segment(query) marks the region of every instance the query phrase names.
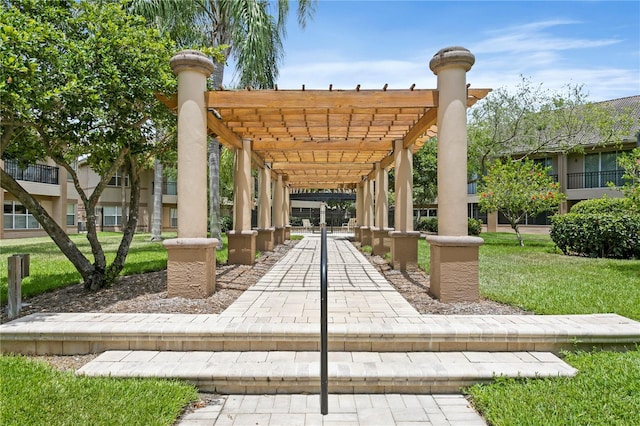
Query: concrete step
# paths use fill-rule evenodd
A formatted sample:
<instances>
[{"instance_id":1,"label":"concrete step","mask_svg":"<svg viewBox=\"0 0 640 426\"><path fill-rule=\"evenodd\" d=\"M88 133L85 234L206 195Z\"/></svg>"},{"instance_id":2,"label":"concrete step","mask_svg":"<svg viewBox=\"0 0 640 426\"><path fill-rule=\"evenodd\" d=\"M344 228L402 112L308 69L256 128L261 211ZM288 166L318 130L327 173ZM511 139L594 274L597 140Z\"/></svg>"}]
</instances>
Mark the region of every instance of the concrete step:
<instances>
[{"instance_id":1,"label":"concrete step","mask_svg":"<svg viewBox=\"0 0 640 426\"><path fill-rule=\"evenodd\" d=\"M489 383L497 376L537 378L541 377L574 376L577 371L549 352L380 352L330 352L328 367L329 393L401 393L419 394L458 393L460 389L478 383ZM133 351L109 351L102 354L79 370L78 374L93 376L132 377L161 377L181 379L195 384L201 391L236 394L320 393L320 354L315 352L274 351L232 352L219 352L199 351L195 352Z\"/></svg>"},{"instance_id":2,"label":"concrete step","mask_svg":"<svg viewBox=\"0 0 640 426\"><path fill-rule=\"evenodd\" d=\"M213 315L70 313L42 313L32 315L0 325L0 351L27 354L76 354L97 353L111 350L233 351L318 351L320 343L320 328L318 323L259 323ZM630 347L640 342L640 323L615 314L595 314L591 315L421 315L406 323L330 323L328 329L329 350L333 351L388 352L431 351L547 351L557 353L564 349L604 347L610 349Z\"/></svg>"}]
</instances>

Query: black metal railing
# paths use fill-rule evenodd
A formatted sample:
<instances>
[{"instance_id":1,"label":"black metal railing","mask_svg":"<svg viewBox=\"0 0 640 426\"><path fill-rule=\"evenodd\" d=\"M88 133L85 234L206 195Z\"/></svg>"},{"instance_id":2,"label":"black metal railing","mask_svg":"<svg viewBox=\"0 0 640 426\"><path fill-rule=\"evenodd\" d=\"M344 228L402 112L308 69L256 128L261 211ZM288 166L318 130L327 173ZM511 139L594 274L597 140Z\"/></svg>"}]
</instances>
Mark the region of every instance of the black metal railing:
<instances>
[{"instance_id":1,"label":"black metal railing","mask_svg":"<svg viewBox=\"0 0 640 426\"><path fill-rule=\"evenodd\" d=\"M571 173L567 174L567 188L570 189L599 188L603 188L608 186L609 182L611 182L616 186L622 186L624 183L623 175L625 174L624 170L612 170L608 171L589 172L577 173Z\"/></svg>"},{"instance_id":2,"label":"black metal railing","mask_svg":"<svg viewBox=\"0 0 640 426\"><path fill-rule=\"evenodd\" d=\"M17 180L57 185L59 182L59 167L37 164L28 166L24 169L20 168L18 161L14 160L5 160L5 164L4 166L5 172Z\"/></svg>"},{"instance_id":3,"label":"black metal railing","mask_svg":"<svg viewBox=\"0 0 640 426\"><path fill-rule=\"evenodd\" d=\"M323 227L321 233L321 248L320 271L321 293L321 365L321 399L320 403L321 407L321 414L324 415L328 414L328 328L327 301L328 297L327 270L327 232L326 227Z\"/></svg>"}]
</instances>

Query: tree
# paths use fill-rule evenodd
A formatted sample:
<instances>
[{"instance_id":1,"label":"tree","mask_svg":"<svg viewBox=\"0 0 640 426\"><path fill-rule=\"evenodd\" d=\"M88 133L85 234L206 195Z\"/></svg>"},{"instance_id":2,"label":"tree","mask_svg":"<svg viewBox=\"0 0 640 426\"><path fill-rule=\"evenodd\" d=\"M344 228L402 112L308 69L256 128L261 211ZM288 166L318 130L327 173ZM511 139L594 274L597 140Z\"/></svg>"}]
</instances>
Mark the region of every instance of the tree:
<instances>
[{"instance_id":1,"label":"tree","mask_svg":"<svg viewBox=\"0 0 640 426\"><path fill-rule=\"evenodd\" d=\"M504 88L499 88L491 93L470 110L468 131L469 145L468 151L470 176L474 176L473 181L486 174L488 167L494 159L510 156L517 158L527 158L539 152L552 153L567 153L573 151L581 151L584 144L602 145L618 142L628 133L634 117L625 112L616 111L602 103L589 103L587 95L581 85L567 85L562 91L554 92L543 89L542 85L535 85L524 77L514 93Z\"/></svg>"},{"instance_id":2,"label":"tree","mask_svg":"<svg viewBox=\"0 0 640 426\"><path fill-rule=\"evenodd\" d=\"M289 0L273 2L254 0L132 0L131 10L144 16L173 38L182 47L202 46L217 47L224 47L224 57L214 59L216 67L209 84L215 89L222 87L225 66L229 57L234 56L240 87L273 88L278 74L278 68L283 56L282 40L286 34L285 25L289 9ZM220 147L217 139L212 137L209 144L210 214L210 234L221 241L220 220L220 194L219 187ZM315 5L315 0L301 0L297 1L298 23L304 28L307 18L312 16ZM269 10L275 5L274 10Z\"/></svg>"},{"instance_id":3,"label":"tree","mask_svg":"<svg viewBox=\"0 0 640 426\"><path fill-rule=\"evenodd\" d=\"M489 212L501 212L509 221L517 236L520 246L525 246L518 227L526 215L535 216L541 213L553 211L566 196L559 191L559 186L548 173L549 169L530 160L516 161L507 158L505 161L496 161L490 167L488 173L481 182L479 190L479 205L482 211Z\"/></svg>"},{"instance_id":4,"label":"tree","mask_svg":"<svg viewBox=\"0 0 640 426\"><path fill-rule=\"evenodd\" d=\"M625 171L624 177L625 183L622 189L626 197L630 199L632 204L637 212L640 213L640 146L628 154L622 155L618 158L618 163Z\"/></svg>"},{"instance_id":5,"label":"tree","mask_svg":"<svg viewBox=\"0 0 640 426\"><path fill-rule=\"evenodd\" d=\"M33 215L81 275L87 289L96 290L112 282L122 270L137 223L139 199L139 169L164 143L156 143L150 122L161 123L171 118L165 107L156 100L155 92L169 93L175 91L175 80L167 63L174 48L171 40L160 35L157 30L148 28L142 18L128 15L120 4L106 3L102 5L74 1L46 2L23 0L4 2L0 11L0 74L1 154L3 159L16 159L22 166L49 158L54 160L71 178L87 212L87 237L91 247L93 262L87 258L37 200L4 170L0 170L0 185L17 198ZM129 214L115 259L109 266L97 235L95 207L110 179L118 169L129 176L130 187ZM80 156L101 178L91 193L82 188L73 165Z\"/></svg>"},{"instance_id":6,"label":"tree","mask_svg":"<svg viewBox=\"0 0 640 426\"><path fill-rule=\"evenodd\" d=\"M414 154L413 161L413 193L414 203L418 205L426 205L432 203L437 196L437 144L435 138L430 140Z\"/></svg>"}]
</instances>

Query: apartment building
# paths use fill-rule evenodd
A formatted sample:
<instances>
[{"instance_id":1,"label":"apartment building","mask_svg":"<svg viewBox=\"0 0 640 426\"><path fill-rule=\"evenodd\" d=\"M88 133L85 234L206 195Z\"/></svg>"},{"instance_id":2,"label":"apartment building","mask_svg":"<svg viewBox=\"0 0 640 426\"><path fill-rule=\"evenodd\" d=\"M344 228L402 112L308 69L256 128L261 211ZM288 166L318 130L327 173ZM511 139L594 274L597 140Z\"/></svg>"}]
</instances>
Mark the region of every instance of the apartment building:
<instances>
[{"instance_id":1,"label":"apartment building","mask_svg":"<svg viewBox=\"0 0 640 426\"><path fill-rule=\"evenodd\" d=\"M17 180L29 193L33 195L60 226L70 234L86 231L86 213L84 205L68 173L51 161L22 168L16 160L8 160L1 163L5 171ZM128 176L117 171L109 182L96 206L96 218L98 231L120 231L127 218L130 189ZM0 224L0 239L33 237L47 235L33 216L14 196L4 190L0 190L0 201L5 209ZM153 209L153 191L154 183L152 170L144 170L141 174L140 207L137 231L150 232ZM177 195L175 178L165 177L162 183L163 194L162 217L163 232L177 229ZM91 194L101 179L84 161L79 161L76 166L80 184L86 193Z\"/></svg>"}]
</instances>

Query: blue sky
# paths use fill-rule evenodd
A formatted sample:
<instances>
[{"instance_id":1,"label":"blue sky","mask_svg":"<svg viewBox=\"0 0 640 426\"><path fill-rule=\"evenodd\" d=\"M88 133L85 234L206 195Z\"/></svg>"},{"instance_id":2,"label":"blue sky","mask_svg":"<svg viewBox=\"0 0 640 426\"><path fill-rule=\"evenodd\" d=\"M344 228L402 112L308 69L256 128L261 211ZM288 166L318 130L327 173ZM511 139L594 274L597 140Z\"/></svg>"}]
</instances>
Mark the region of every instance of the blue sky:
<instances>
[{"instance_id":1,"label":"blue sky","mask_svg":"<svg viewBox=\"0 0 640 426\"><path fill-rule=\"evenodd\" d=\"M468 48L476 56L476 63L467 76L467 82L477 88L513 87L525 76L549 89L556 90L567 84L584 84L590 100L597 101L640 94L640 2L636 1L498 1L345 1L319 0L315 15L304 30L298 28L293 9L289 19L284 61L280 68L278 86L282 89L299 89L303 84L308 88L327 89L330 83L336 89L353 89L359 83L363 89L380 89L387 82L390 89L404 89L415 83L417 88L436 88L436 78L428 67L429 59L443 47L458 45Z\"/></svg>"}]
</instances>

